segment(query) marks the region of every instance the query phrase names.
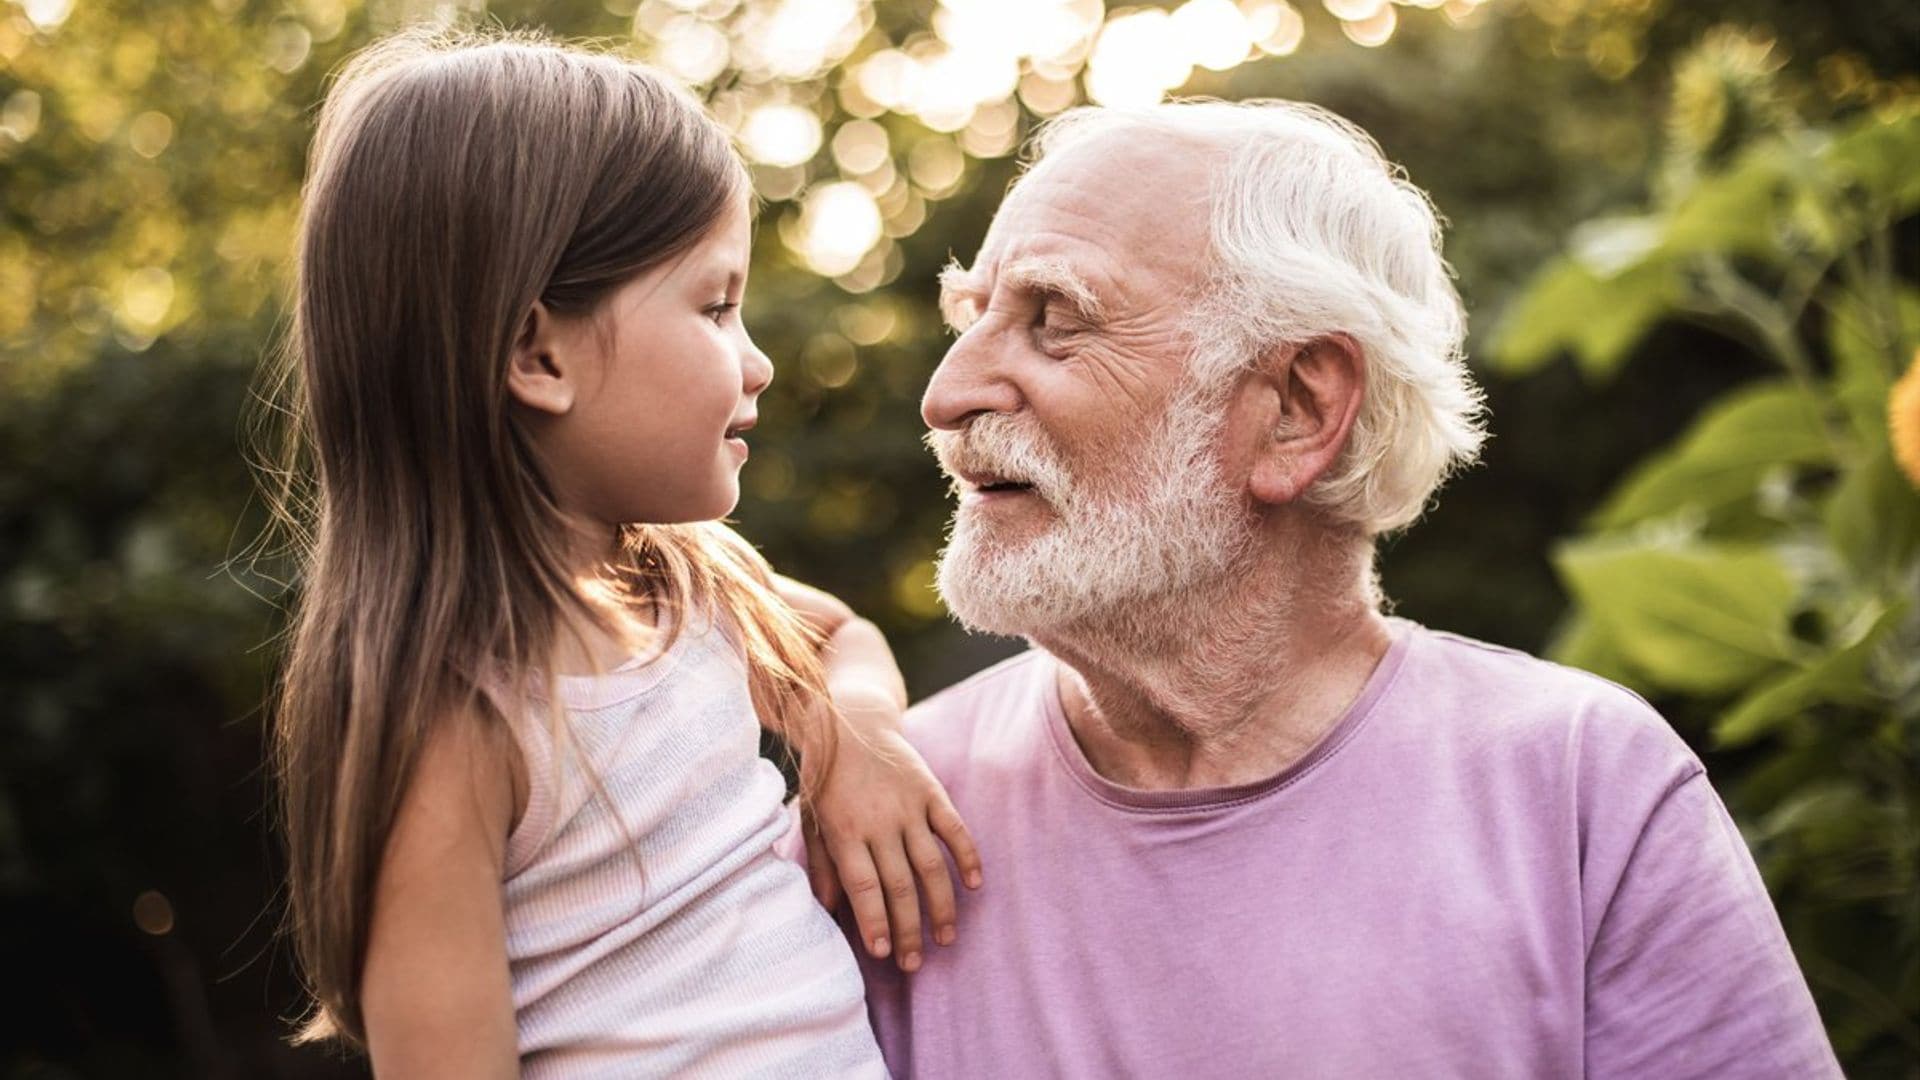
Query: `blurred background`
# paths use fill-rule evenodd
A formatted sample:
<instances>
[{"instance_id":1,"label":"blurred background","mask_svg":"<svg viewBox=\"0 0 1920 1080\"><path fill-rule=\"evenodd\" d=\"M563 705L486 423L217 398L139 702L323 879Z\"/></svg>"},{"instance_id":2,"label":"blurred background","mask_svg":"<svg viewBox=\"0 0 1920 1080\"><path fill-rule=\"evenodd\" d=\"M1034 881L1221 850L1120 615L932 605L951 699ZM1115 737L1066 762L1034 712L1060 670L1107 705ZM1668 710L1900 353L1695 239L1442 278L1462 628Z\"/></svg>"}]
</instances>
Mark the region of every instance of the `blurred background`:
<instances>
[{"instance_id":1,"label":"blurred background","mask_svg":"<svg viewBox=\"0 0 1920 1080\"><path fill-rule=\"evenodd\" d=\"M697 89L738 136L764 200L746 319L781 370L764 408L737 521L782 569L835 591L890 631L917 696L936 690L1019 646L960 634L929 587L948 505L919 442L918 395L947 344L935 313L933 275L951 256L970 261L1034 123L1077 103L1130 104L1175 95L1304 98L1368 128L1451 219L1448 249L1473 316L1470 351L1490 395L1494 436L1484 465L1453 483L1429 518L1384 548L1384 582L1401 615L1598 670L1647 694L1702 754L1758 857L1843 1061L1853 1077L1920 1077L1920 374L1911 375L1920 333L1920 6L1901 0L1226 0L1109 7L1097 0L462 0L0 0L0 962L19 994L0 1029L4 1076L351 1076L357 1064L282 1043L299 996L277 939L279 854L267 828L261 706L271 682L286 568L240 557L264 523L246 461L249 384L281 321L303 155L328 71L372 36L409 22L481 19L590 38L666 67Z\"/></svg>"}]
</instances>

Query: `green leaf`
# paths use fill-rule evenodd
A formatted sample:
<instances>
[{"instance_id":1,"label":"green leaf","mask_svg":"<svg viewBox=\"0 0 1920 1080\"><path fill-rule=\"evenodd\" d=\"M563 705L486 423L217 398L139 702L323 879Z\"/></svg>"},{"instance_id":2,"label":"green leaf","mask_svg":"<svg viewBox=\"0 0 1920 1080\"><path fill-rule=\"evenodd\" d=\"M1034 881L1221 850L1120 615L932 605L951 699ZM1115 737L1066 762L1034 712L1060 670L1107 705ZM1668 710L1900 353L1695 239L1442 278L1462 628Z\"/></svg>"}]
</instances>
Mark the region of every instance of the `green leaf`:
<instances>
[{"instance_id":1,"label":"green leaf","mask_svg":"<svg viewBox=\"0 0 1920 1080\"><path fill-rule=\"evenodd\" d=\"M1522 375L1536 370L1563 352L1573 351L1585 374L1603 380L1617 371L1646 332L1674 306L1680 288L1672 266L1664 260L1637 263L1608 278L1577 259L1562 256L1534 278L1503 320L1490 350L1493 368L1509 375Z\"/></svg>"},{"instance_id":2,"label":"green leaf","mask_svg":"<svg viewBox=\"0 0 1920 1080\"><path fill-rule=\"evenodd\" d=\"M1595 526L1607 530L1691 507L1710 511L1752 495L1768 471L1779 466L1822 463L1831 460L1831 450L1820 416L1821 402L1787 380L1770 380L1739 389L1709 407L1672 449L1643 461L1592 518Z\"/></svg>"},{"instance_id":3,"label":"green leaf","mask_svg":"<svg viewBox=\"0 0 1920 1080\"><path fill-rule=\"evenodd\" d=\"M1849 778L1832 778L1800 790L1765 814L1753 830L1757 842L1772 844L1791 838L1799 860L1825 853L1859 852L1867 839L1885 837L1898 818L1861 789L1858 782ZM1802 861L1802 873L1817 874L1823 878L1850 877L1859 872L1857 858L1852 866L1836 866L1831 862ZM1828 889L1842 883L1828 880Z\"/></svg>"},{"instance_id":4,"label":"green leaf","mask_svg":"<svg viewBox=\"0 0 1920 1080\"><path fill-rule=\"evenodd\" d=\"M1823 154L1831 165L1866 192L1879 214L1894 220L1920 208L1920 148L1920 112L1909 108L1901 115L1871 114L1835 138Z\"/></svg>"},{"instance_id":5,"label":"green leaf","mask_svg":"<svg viewBox=\"0 0 1920 1080\"><path fill-rule=\"evenodd\" d=\"M1554 564L1570 590L1631 665L1640 670L1659 688L1707 695L1731 692L1766 674L1794 656L1787 623L1799 589L1780 560L1769 547L1747 544L1629 540L1597 538L1566 542L1555 552Z\"/></svg>"},{"instance_id":6,"label":"green leaf","mask_svg":"<svg viewBox=\"0 0 1920 1080\"><path fill-rule=\"evenodd\" d=\"M1795 174L1788 148L1776 141L1752 147L1727 170L1699 181L1669 214L1661 247L1666 254L1678 256L1702 254L1776 256L1781 252L1778 238L1782 208Z\"/></svg>"},{"instance_id":7,"label":"green leaf","mask_svg":"<svg viewBox=\"0 0 1920 1080\"><path fill-rule=\"evenodd\" d=\"M1665 219L1657 215L1627 215L1594 219L1576 226L1570 241L1571 252L1579 264L1599 281L1607 281L1644 263L1648 256L1660 250L1666 229Z\"/></svg>"},{"instance_id":8,"label":"green leaf","mask_svg":"<svg viewBox=\"0 0 1920 1080\"><path fill-rule=\"evenodd\" d=\"M1858 292L1835 290L1826 298L1827 345L1833 359L1836 393L1858 437L1869 443L1885 441L1887 399L1895 374L1920 346L1920 293L1907 288L1893 293L1892 312L1880 311Z\"/></svg>"},{"instance_id":9,"label":"green leaf","mask_svg":"<svg viewBox=\"0 0 1920 1080\"><path fill-rule=\"evenodd\" d=\"M1625 685L1643 684L1646 678L1633 668L1620 648L1590 615L1576 608L1560 629L1548 650L1549 657L1559 663L1580 669Z\"/></svg>"},{"instance_id":10,"label":"green leaf","mask_svg":"<svg viewBox=\"0 0 1920 1080\"><path fill-rule=\"evenodd\" d=\"M1871 588L1889 577L1898 577L1920 550L1920 497L1892 459L1890 448L1884 441L1874 446L1865 460L1845 473L1830 495L1823 515L1829 539L1850 570Z\"/></svg>"},{"instance_id":11,"label":"green leaf","mask_svg":"<svg viewBox=\"0 0 1920 1080\"><path fill-rule=\"evenodd\" d=\"M1877 697L1868 680L1868 666L1881 642L1899 623L1907 604L1897 603L1881 611L1852 642L1799 669L1768 680L1741 700L1716 723L1713 733L1720 746L1740 746L1768 734L1784 722L1819 704L1865 704Z\"/></svg>"}]
</instances>

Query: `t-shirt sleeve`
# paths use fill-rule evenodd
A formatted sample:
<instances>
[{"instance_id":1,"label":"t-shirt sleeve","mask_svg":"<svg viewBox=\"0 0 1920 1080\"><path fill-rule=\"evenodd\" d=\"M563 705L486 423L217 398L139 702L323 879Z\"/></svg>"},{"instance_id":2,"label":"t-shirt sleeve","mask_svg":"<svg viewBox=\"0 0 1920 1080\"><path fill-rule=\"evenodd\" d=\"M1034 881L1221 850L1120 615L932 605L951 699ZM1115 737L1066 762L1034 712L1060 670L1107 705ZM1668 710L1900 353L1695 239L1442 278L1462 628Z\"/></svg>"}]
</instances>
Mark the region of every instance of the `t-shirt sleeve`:
<instances>
[{"instance_id":1,"label":"t-shirt sleeve","mask_svg":"<svg viewBox=\"0 0 1920 1080\"><path fill-rule=\"evenodd\" d=\"M804 870L809 868L808 854L803 834L800 804L797 799L791 799L784 805L783 812L786 819L786 830L774 841L773 850L776 856L786 861L797 864Z\"/></svg>"},{"instance_id":2,"label":"t-shirt sleeve","mask_svg":"<svg viewBox=\"0 0 1920 1080\"><path fill-rule=\"evenodd\" d=\"M1612 891L1586 898L1600 910L1587 962L1586 1064L1589 1077L1690 1077L1811 1078L1841 1075L1816 1009L1746 845L1703 772L1693 771L1659 797L1638 833L1621 846L1619 867L1603 875Z\"/></svg>"}]
</instances>

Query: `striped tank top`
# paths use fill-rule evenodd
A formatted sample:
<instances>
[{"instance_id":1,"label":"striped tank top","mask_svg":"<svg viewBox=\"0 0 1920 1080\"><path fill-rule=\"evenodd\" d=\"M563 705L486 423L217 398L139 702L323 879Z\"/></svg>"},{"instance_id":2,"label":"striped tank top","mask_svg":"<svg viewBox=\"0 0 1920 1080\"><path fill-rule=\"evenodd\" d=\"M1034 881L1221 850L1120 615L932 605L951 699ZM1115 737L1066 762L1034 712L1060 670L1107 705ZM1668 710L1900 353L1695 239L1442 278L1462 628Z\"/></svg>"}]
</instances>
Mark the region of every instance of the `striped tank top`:
<instances>
[{"instance_id":1,"label":"striped tank top","mask_svg":"<svg viewBox=\"0 0 1920 1080\"><path fill-rule=\"evenodd\" d=\"M803 870L773 851L789 824L780 772L759 755L759 728L738 646L721 630L690 625L665 654L633 660L603 676L557 678L575 752L556 749L542 701L515 728L531 782L526 809L508 841L504 890L508 953L523 1075L530 1078L697 1076L804 1078L886 1076L866 1014L862 983L846 940L811 895Z\"/></svg>"}]
</instances>

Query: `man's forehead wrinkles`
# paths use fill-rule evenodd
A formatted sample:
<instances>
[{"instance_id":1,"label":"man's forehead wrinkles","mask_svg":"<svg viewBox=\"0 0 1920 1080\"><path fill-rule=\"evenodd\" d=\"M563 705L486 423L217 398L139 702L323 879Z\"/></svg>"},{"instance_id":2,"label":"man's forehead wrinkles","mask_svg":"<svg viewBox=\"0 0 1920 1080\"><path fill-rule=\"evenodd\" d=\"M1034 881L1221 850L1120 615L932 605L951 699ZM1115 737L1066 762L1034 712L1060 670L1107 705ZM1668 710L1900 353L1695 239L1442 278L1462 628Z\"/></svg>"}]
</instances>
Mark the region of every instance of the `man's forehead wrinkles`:
<instances>
[{"instance_id":1,"label":"man's forehead wrinkles","mask_svg":"<svg viewBox=\"0 0 1920 1080\"><path fill-rule=\"evenodd\" d=\"M1101 276L1130 291L1165 289L1170 279L1185 280L1186 274L1169 274L1195 258L1194 246L1205 247L1212 193L1204 181L1176 182L1185 166L1161 168L1123 177L1116 174L1118 163L1070 153L1049 169L1042 169L1016 190L990 228L987 248L996 252L1000 263L1025 254L1062 254L1085 274Z\"/></svg>"}]
</instances>

